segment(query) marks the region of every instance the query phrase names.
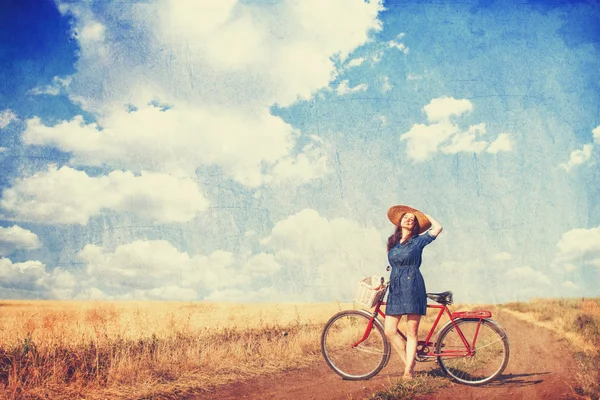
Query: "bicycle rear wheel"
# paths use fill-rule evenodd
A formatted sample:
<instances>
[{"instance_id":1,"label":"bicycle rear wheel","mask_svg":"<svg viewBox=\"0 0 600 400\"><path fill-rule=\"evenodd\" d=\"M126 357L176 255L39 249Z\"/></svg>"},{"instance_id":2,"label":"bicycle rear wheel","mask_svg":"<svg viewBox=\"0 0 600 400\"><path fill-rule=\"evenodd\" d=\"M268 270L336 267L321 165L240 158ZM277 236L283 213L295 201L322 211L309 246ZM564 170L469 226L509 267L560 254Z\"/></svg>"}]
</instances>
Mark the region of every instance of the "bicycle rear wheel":
<instances>
[{"instance_id":1,"label":"bicycle rear wheel","mask_svg":"<svg viewBox=\"0 0 600 400\"><path fill-rule=\"evenodd\" d=\"M337 374L348 380L359 380L368 379L376 375L386 364L390 356L390 345L385 336L383 326L379 320L375 320L368 336L365 340L356 345L365 335L371 315L367 311L353 310L347 310L334 315L326 324L321 337L321 349L326 362Z\"/></svg>"},{"instance_id":2,"label":"bicycle rear wheel","mask_svg":"<svg viewBox=\"0 0 600 400\"><path fill-rule=\"evenodd\" d=\"M490 382L503 372L508 362L509 356L509 345L508 338L504 330L491 320L482 320L480 325L478 319L464 319L455 321L467 342L472 345L476 332L477 337L473 356L456 356L456 353L466 350L464 345L453 324L449 324L440 331L439 339L436 345L436 351L438 355L438 362L442 370L453 379L461 383L471 385L480 385ZM455 352L454 356L449 353Z\"/></svg>"}]
</instances>

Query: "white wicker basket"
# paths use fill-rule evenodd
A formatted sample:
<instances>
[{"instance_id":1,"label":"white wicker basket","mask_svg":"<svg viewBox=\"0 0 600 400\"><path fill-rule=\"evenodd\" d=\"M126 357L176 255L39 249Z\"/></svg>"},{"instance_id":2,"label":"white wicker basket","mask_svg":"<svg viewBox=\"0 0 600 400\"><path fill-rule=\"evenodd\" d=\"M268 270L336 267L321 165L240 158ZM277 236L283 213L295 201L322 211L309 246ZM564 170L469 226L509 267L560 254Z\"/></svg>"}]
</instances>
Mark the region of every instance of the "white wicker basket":
<instances>
[{"instance_id":1,"label":"white wicker basket","mask_svg":"<svg viewBox=\"0 0 600 400\"><path fill-rule=\"evenodd\" d=\"M370 308L374 307L384 293L385 289L381 286L379 277L375 275L363 278L358 282L355 294L354 301L355 302Z\"/></svg>"}]
</instances>

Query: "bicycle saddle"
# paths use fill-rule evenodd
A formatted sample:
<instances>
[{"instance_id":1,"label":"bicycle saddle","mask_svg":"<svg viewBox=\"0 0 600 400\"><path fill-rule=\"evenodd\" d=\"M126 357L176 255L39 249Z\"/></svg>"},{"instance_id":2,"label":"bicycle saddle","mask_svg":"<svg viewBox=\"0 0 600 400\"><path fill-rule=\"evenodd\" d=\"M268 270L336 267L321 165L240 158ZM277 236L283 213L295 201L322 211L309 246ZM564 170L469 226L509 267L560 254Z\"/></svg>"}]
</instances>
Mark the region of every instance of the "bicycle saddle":
<instances>
[{"instance_id":1,"label":"bicycle saddle","mask_svg":"<svg viewBox=\"0 0 600 400\"><path fill-rule=\"evenodd\" d=\"M427 297L432 300L438 303L445 305L449 305L453 303L453 295L452 291L444 291L446 292L438 293L427 293Z\"/></svg>"}]
</instances>

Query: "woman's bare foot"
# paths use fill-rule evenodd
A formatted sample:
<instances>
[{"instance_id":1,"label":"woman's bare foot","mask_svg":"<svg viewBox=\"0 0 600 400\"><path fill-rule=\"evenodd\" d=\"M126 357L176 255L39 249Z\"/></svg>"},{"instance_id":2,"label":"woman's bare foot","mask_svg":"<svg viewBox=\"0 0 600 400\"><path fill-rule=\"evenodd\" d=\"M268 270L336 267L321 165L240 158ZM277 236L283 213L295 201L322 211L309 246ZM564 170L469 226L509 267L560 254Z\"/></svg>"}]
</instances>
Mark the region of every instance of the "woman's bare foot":
<instances>
[{"instance_id":1,"label":"woman's bare foot","mask_svg":"<svg viewBox=\"0 0 600 400\"><path fill-rule=\"evenodd\" d=\"M414 360L410 368L407 368L404 373L403 378L405 380L413 380L415 374L414 373L414 369L416 365L416 360Z\"/></svg>"}]
</instances>

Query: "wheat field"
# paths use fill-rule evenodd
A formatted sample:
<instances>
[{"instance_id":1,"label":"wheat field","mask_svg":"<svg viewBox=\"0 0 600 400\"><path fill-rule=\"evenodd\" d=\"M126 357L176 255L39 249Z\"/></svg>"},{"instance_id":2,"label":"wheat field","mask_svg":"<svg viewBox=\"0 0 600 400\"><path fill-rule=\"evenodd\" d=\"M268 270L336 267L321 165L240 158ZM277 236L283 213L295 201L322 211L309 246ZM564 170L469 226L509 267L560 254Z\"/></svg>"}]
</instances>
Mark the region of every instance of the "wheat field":
<instances>
[{"instance_id":1,"label":"wheat field","mask_svg":"<svg viewBox=\"0 0 600 400\"><path fill-rule=\"evenodd\" d=\"M351 308L352 304L245 304L154 302L70 302L48 301L1 301L0 309L0 397L10 399L50 399L75 398L96 399L177 398L221 384L246 378L250 376L306 366L320 357L319 338L324 323L340 309Z\"/></svg>"},{"instance_id":2,"label":"wheat field","mask_svg":"<svg viewBox=\"0 0 600 400\"><path fill-rule=\"evenodd\" d=\"M320 335L327 320L340 310L356 308L352 303L292 304L287 303L267 304L247 304L196 302L91 302L64 301L0 301L0 397L8 399L173 399L200 392L228 382L244 380L252 376L305 367L321 360ZM434 317L427 317L421 323L420 332L426 333Z\"/></svg>"}]
</instances>

